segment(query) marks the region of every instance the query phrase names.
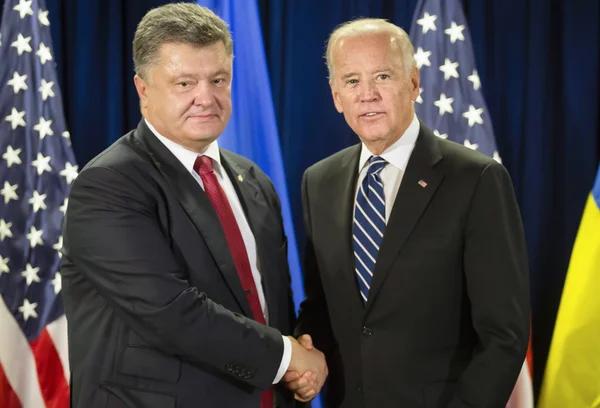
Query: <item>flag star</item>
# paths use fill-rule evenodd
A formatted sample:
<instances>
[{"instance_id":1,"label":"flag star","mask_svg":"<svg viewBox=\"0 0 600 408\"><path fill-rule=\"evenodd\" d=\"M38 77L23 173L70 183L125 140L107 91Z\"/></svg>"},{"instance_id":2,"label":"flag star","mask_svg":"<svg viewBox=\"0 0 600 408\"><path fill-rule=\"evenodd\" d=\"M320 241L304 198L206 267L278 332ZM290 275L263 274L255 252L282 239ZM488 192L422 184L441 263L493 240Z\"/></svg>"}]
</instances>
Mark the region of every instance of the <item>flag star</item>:
<instances>
[{"instance_id":1,"label":"flag star","mask_svg":"<svg viewBox=\"0 0 600 408\"><path fill-rule=\"evenodd\" d=\"M447 98L444 93L442 93L439 100L434 102L434 105L438 107L439 109L439 115L442 116L447 112L449 113L453 113L454 111L452 105L453 101L454 103L454 98Z\"/></svg>"},{"instance_id":2,"label":"flag star","mask_svg":"<svg viewBox=\"0 0 600 408\"><path fill-rule=\"evenodd\" d=\"M46 135L52 135L54 134L51 128L52 120L46 120L45 118L41 117L40 116L40 120L38 124L33 127L34 130L39 132L40 138L42 141Z\"/></svg>"},{"instance_id":3,"label":"flag star","mask_svg":"<svg viewBox=\"0 0 600 408\"><path fill-rule=\"evenodd\" d=\"M77 165L73 166L71 163L67 162L65 164L65 169L63 170L59 173L60 175L65 177L68 184L71 184L78 174L78 167Z\"/></svg>"},{"instance_id":4,"label":"flag star","mask_svg":"<svg viewBox=\"0 0 600 408\"><path fill-rule=\"evenodd\" d=\"M38 230L34 227L36 226L31 226L30 233L26 235L26 237L30 242L31 249L32 248L34 248L38 245L43 245L42 234L43 234L43 230Z\"/></svg>"},{"instance_id":5,"label":"flag star","mask_svg":"<svg viewBox=\"0 0 600 408\"><path fill-rule=\"evenodd\" d=\"M473 150L477 150L478 146L478 144L476 143L473 144L471 143L466 139L465 138L464 145L464 146L468 148Z\"/></svg>"},{"instance_id":6,"label":"flag star","mask_svg":"<svg viewBox=\"0 0 600 408\"><path fill-rule=\"evenodd\" d=\"M46 200L47 194L39 194L38 190L33 192L33 197L28 200L29 203L33 205L34 211L34 213L37 213L40 209L45 210L47 207L44 201Z\"/></svg>"},{"instance_id":7,"label":"flag star","mask_svg":"<svg viewBox=\"0 0 600 408\"><path fill-rule=\"evenodd\" d=\"M62 287L62 278L60 272L57 272L53 280L51 281L54 287L54 291L56 295L57 294L61 291Z\"/></svg>"},{"instance_id":8,"label":"flag star","mask_svg":"<svg viewBox=\"0 0 600 408\"><path fill-rule=\"evenodd\" d=\"M12 239L13 235L10 229L12 225L12 223L6 223L4 219L0 219L0 241L2 241L7 237Z\"/></svg>"},{"instance_id":9,"label":"flag star","mask_svg":"<svg viewBox=\"0 0 600 408\"><path fill-rule=\"evenodd\" d=\"M445 57L445 61L444 65L440 66L440 71L444 72L444 79L448 81L451 77L458 78L459 78L458 71L457 73L457 68L460 64L457 62L451 62L450 59L446 58Z\"/></svg>"},{"instance_id":10,"label":"flag star","mask_svg":"<svg viewBox=\"0 0 600 408\"><path fill-rule=\"evenodd\" d=\"M465 40L464 36L462 32L466 26L462 25L457 25L454 21L451 23L451 27L445 30L444 33L450 36L450 40L453 45L457 40L465 41L463 40Z\"/></svg>"},{"instance_id":11,"label":"flag star","mask_svg":"<svg viewBox=\"0 0 600 408\"><path fill-rule=\"evenodd\" d=\"M40 23L41 24L45 26L49 26L50 24L48 17L48 10L44 11L42 9L38 9L38 19Z\"/></svg>"},{"instance_id":12,"label":"flag star","mask_svg":"<svg viewBox=\"0 0 600 408\"><path fill-rule=\"evenodd\" d=\"M67 209L68 203L68 198L65 198L62 206L58 208L64 215Z\"/></svg>"},{"instance_id":13,"label":"flag star","mask_svg":"<svg viewBox=\"0 0 600 408\"><path fill-rule=\"evenodd\" d=\"M26 280L27 286L30 286L34 281L39 283L40 281L38 274L40 268L39 267L33 268L29 262L26 266L26 270L21 273L21 274Z\"/></svg>"},{"instance_id":14,"label":"flag star","mask_svg":"<svg viewBox=\"0 0 600 408\"><path fill-rule=\"evenodd\" d=\"M41 42L40 45L39 49L36 53L36 55L40 57L40 61L43 66L47 61L48 61L53 59L49 47L45 46L43 42Z\"/></svg>"},{"instance_id":15,"label":"flag star","mask_svg":"<svg viewBox=\"0 0 600 408\"><path fill-rule=\"evenodd\" d=\"M48 97L54 97L55 95L54 91L52 89L53 84L54 86L54 81L48 82L44 79L41 80L41 85L38 91L42 94L42 98L44 102Z\"/></svg>"},{"instance_id":16,"label":"flag star","mask_svg":"<svg viewBox=\"0 0 600 408\"><path fill-rule=\"evenodd\" d=\"M435 136L436 136L443 139L447 139L448 137L448 135L446 134L441 134L436 128L433 132Z\"/></svg>"},{"instance_id":17,"label":"flag star","mask_svg":"<svg viewBox=\"0 0 600 408\"><path fill-rule=\"evenodd\" d=\"M7 275L10 271L8 266L9 258L3 258L1 255L0 258L0 275L1 277L2 273L7 273Z\"/></svg>"},{"instance_id":18,"label":"flag star","mask_svg":"<svg viewBox=\"0 0 600 408\"><path fill-rule=\"evenodd\" d=\"M422 27L422 34L426 34L429 30L436 31L435 21L438 17L435 15L430 15L429 13L425 12L423 17L421 19L417 20L417 24L421 25Z\"/></svg>"},{"instance_id":19,"label":"flag star","mask_svg":"<svg viewBox=\"0 0 600 408\"><path fill-rule=\"evenodd\" d=\"M419 88L419 94L416 100L414 101L421 104L423 103L423 99L422 96L421 96L424 89L423 88Z\"/></svg>"},{"instance_id":20,"label":"flag star","mask_svg":"<svg viewBox=\"0 0 600 408\"><path fill-rule=\"evenodd\" d=\"M29 89L25 81L27 79L27 75L20 75L15 71L13 74L13 78L7 82L8 85L13 87L13 90L14 94L19 94L17 93L21 90L25 90Z\"/></svg>"},{"instance_id":21,"label":"flag star","mask_svg":"<svg viewBox=\"0 0 600 408\"><path fill-rule=\"evenodd\" d=\"M2 33L0 33L0 47L2 44L1 40L2 36Z\"/></svg>"},{"instance_id":22,"label":"flag star","mask_svg":"<svg viewBox=\"0 0 600 408\"><path fill-rule=\"evenodd\" d=\"M18 11L21 19L25 18L28 15L33 15L32 4L32 0L19 0L19 4L13 7L13 10Z\"/></svg>"},{"instance_id":23,"label":"flag star","mask_svg":"<svg viewBox=\"0 0 600 408\"><path fill-rule=\"evenodd\" d=\"M23 305L18 308L19 311L23 313L23 318L26 322L30 317L38 318L37 312L35 310L36 306L37 308L38 303L31 303L26 299L24 299L24 301Z\"/></svg>"},{"instance_id":24,"label":"flag star","mask_svg":"<svg viewBox=\"0 0 600 408\"><path fill-rule=\"evenodd\" d=\"M4 201L6 205L11 199L16 200L18 199L18 195L16 193L16 189L18 188L18 184L12 185L7 181L5 181L4 183L4 187L1 191L0 189L0 194L4 196Z\"/></svg>"},{"instance_id":25,"label":"flag star","mask_svg":"<svg viewBox=\"0 0 600 408\"><path fill-rule=\"evenodd\" d=\"M21 152L21 148L17 149L16 150L11 147L13 146L8 145L7 148L6 152L2 155L2 157L7 163L7 167L10 167L9 168L14 164L21 164L22 162L19 156L20 152Z\"/></svg>"},{"instance_id":26,"label":"flag star","mask_svg":"<svg viewBox=\"0 0 600 408\"><path fill-rule=\"evenodd\" d=\"M12 130L14 130L19 126L25 127L26 123L24 119L25 111L25 110L21 112L18 112L16 108L12 107L11 114L5 118L7 122L8 121L11 122L11 126Z\"/></svg>"},{"instance_id":27,"label":"flag star","mask_svg":"<svg viewBox=\"0 0 600 408\"><path fill-rule=\"evenodd\" d=\"M31 40L31 36L29 37L23 37L21 33L19 33L16 41L15 41L10 45L13 47L17 48L18 55L20 56L25 52L31 52L32 50L31 45L30 47L29 41Z\"/></svg>"},{"instance_id":28,"label":"flag star","mask_svg":"<svg viewBox=\"0 0 600 408\"><path fill-rule=\"evenodd\" d=\"M419 69L423 66L431 66L431 63L429 59L432 53L431 51L425 51L420 47L418 47L417 51L414 55L414 57L416 64Z\"/></svg>"},{"instance_id":29,"label":"flag star","mask_svg":"<svg viewBox=\"0 0 600 408\"><path fill-rule=\"evenodd\" d=\"M63 245L63 237L61 236L59 236L58 242L51 247L56 250L58 252L59 258L62 258L62 253L59 251L62 249Z\"/></svg>"},{"instance_id":30,"label":"flag star","mask_svg":"<svg viewBox=\"0 0 600 408\"><path fill-rule=\"evenodd\" d=\"M472 127L475 123L482 124L483 124L483 120L481 116L483 113L483 108L476 109L473 105L469 105L469 109L466 113L465 111L462 116L468 119L469 128L470 127Z\"/></svg>"},{"instance_id":31,"label":"flag star","mask_svg":"<svg viewBox=\"0 0 600 408\"><path fill-rule=\"evenodd\" d=\"M71 144L70 137L70 133L68 131L64 131L62 134L62 138L63 137L68 140L69 145Z\"/></svg>"},{"instance_id":32,"label":"flag star","mask_svg":"<svg viewBox=\"0 0 600 408\"><path fill-rule=\"evenodd\" d=\"M51 158L50 156L45 157L40 153L38 153L37 156L36 160L32 162L32 167L36 167L38 175L42 175L44 171L51 171L51 167L49 164L49 162Z\"/></svg>"},{"instance_id":33,"label":"flag star","mask_svg":"<svg viewBox=\"0 0 600 408\"><path fill-rule=\"evenodd\" d=\"M474 70L472 74L466 78L473 83L473 87L476 92L481 86L481 84L480 79L478 75L477 70Z\"/></svg>"},{"instance_id":34,"label":"flag star","mask_svg":"<svg viewBox=\"0 0 600 408\"><path fill-rule=\"evenodd\" d=\"M498 152L496 150L493 155L493 159L499 163L501 164L502 162L502 160Z\"/></svg>"}]
</instances>

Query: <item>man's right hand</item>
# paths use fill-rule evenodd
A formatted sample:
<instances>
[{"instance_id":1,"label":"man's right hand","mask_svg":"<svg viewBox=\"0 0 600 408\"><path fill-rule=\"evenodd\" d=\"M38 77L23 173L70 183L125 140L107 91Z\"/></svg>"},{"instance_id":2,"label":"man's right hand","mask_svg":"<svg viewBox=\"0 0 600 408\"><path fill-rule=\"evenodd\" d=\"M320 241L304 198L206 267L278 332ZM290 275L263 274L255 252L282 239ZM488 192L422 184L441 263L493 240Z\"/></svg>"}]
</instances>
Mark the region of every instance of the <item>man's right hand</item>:
<instances>
[{"instance_id":1,"label":"man's right hand","mask_svg":"<svg viewBox=\"0 0 600 408\"><path fill-rule=\"evenodd\" d=\"M292 346L292 354L289 367L282 380L289 389L295 392L295 399L305 402L315 397L321 389L328 375L328 370L324 355L322 352L313 347L311 337L305 334L297 340L289 336Z\"/></svg>"}]
</instances>

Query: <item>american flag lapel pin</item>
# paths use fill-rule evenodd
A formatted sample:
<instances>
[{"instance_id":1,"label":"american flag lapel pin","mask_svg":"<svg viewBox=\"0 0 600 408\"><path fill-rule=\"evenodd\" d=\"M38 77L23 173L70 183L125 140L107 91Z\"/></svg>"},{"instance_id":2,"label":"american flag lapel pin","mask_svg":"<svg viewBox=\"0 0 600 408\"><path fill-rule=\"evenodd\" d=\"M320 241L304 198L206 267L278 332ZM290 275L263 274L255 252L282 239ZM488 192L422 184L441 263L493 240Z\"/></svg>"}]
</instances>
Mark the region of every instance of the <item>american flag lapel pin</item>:
<instances>
[{"instance_id":1,"label":"american flag lapel pin","mask_svg":"<svg viewBox=\"0 0 600 408\"><path fill-rule=\"evenodd\" d=\"M418 183L421 187L425 188L427 185L427 183L423 180L419 180Z\"/></svg>"}]
</instances>

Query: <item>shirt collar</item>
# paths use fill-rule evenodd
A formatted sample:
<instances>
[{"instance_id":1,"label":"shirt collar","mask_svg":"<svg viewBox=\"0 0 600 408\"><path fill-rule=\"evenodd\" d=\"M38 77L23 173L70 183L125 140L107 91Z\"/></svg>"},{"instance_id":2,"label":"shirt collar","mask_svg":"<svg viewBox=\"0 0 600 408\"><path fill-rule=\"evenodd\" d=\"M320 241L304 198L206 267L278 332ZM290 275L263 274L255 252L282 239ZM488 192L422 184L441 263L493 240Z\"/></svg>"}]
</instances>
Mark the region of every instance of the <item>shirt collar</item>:
<instances>
[{"instance_id":1,"label":"shirt collar","mask_svg":"<svg viewBox=\"0 0 600 408\"><path fill-rule=\"evenodd\" d=\"M211 142L203 153L197 153L190 150L163 136L152 126L148 120L144 118L146 124L153 133L189 171L194 172L194 164L197 157L203 155L210 157L213 161L213 170L220 174L221 170L221 163L219 149L217 140Z\"/></svg>"},{"instance_id":2,"label":"shirt collar","mask_svg":"<svg viewBox=\"0 0 600 408\"><path fill-rule=\"evenodd\" d=\"M401 170L405 170L406 167L420 131L420 124L416 114L415 114L411 123L402 136L392 145L385 150L380 156L388 162L388 163ZM373 154L364 143L362 145L358 170L360 173L367 163L369 159Z\"/></svg>"}]
</instances>

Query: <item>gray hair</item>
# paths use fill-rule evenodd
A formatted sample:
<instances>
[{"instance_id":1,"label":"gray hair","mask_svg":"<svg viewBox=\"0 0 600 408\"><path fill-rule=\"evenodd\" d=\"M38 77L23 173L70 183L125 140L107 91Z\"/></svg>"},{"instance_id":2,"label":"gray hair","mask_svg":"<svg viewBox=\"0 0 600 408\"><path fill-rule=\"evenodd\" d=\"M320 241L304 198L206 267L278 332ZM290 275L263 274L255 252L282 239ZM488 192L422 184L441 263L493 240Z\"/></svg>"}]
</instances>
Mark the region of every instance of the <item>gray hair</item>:
<instances>
[{"instance_id":1,"label":"gray hair","mask_svg":"<svg viewBox=\"0 0 600 408\"><path fill-rule=\"evenodd\" d=\"M158 7L151 10L143 17L137 27L133 42L133 55L134 67L136 74L145 79L149 67L158 64L160 48L166 43L180 43L198 47L203 47L222 41L229 55L233 56L233 46L231 36L227 24L210 10L193 3L175 3Z\"/></svg>"},{"instance_id":2,"label":"gray hair","mask_svg":"<svg viewBox=\"0 0 600 408\"><path fill-rule=\"evenodd\" d=\"M329 80L332 81L333 65L333 50L335 46L341 39L350 37L365 36L383 33L388 33L397 39L402 53L404 69L409 77L415 66L414 53L414 47L407 33L401 28L391 23L384 19L370 18L360 18L342 24L335 28L327 41L326 62L328 70Z\"/></svg>"}]
</instances>

